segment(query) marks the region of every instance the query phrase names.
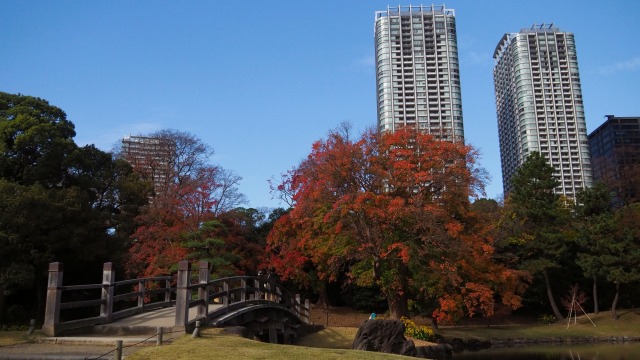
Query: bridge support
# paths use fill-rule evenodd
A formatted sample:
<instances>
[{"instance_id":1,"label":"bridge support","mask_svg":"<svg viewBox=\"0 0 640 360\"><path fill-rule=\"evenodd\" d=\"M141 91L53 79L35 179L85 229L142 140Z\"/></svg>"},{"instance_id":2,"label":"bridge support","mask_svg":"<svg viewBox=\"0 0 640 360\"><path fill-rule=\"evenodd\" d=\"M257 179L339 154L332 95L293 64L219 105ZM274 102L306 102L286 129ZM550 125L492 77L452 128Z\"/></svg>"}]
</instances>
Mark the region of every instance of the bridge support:
<instances>
[{"instance_id":1,"label":"bridge support","mask_svg":"<svg viewBox=\"0 0 640 360\"><path fill-rule=\"evenodd\" d=\"M63 271L64 267L62 263L59 262L49 263L49 270L47 294L44 323L42 329L43 333L48 336L56 336L59 332L58 325L60 322L60 315L62 294L63 278Z\"/></svg>"},{"instance_id":2,"label":"bridge support","mask_svg":"<svg viewBox=\"0 0 640 360\"><path fill-rule=\"evenodd\" d=\"M199 284L204 286L198 287L198 299L201 300L198 306L197 311L197 316L203 319L204 324L206 325L209 311L209 287L205 285L207 285L210 280L209 263L206 261L199 261Z\"/></svg>"},{"instance_id":3,"label":"bridge support","mask_svg":"<svg viewBox=\"0 0 640 360\"><path fill-rule=\"evenodd\" d=\"M191 262L183 260L178 263L177 283L176 294L176 305L175 326L187 329L186 328L189 318L190 287L190 282Z\"/></svg>"},{"instance_id":4,"label":"bridge support","mask_svg":"<svg viewBox=\"0 0 640 360\"><path fill-rule=\"evenodd\" d=\"M112 322L113 306L114 289L115 277L115 272L113 269L113 264L110 262L107 263L104 263L103 268L102 293L102 297L105 301L100 308L100 316L105 318L107 323Z\"/></svg>"}]
</instances>

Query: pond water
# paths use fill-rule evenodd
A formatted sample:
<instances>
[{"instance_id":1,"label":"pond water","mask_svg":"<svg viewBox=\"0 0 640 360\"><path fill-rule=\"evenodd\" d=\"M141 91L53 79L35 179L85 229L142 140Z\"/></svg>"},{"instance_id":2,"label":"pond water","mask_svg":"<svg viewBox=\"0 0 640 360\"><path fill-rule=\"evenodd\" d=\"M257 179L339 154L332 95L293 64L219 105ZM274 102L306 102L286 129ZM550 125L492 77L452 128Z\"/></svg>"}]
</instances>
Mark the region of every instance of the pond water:
<instances>
[{"instance_id":1,"label":"pond water","mask_svg":"<svg viewBox=\"0 0 640 360\"><path fill-rule=\"evenodd\" d=\"M507 360L579 360L621 360L640 359L640 343L633 343L611 344L552 345L543 346L539 345L523 347L489 349L473 352L467 351L453 354L453 360L488 360L492 359Z\"/></svg>"}]
</instances>

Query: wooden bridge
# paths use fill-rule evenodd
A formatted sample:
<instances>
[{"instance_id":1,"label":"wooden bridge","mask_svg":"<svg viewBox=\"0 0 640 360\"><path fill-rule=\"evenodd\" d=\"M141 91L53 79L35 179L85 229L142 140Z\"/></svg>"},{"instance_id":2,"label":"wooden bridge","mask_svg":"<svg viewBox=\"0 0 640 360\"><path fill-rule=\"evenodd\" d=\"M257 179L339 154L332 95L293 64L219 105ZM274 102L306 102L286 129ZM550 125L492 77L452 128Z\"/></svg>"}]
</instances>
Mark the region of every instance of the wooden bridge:
<instances>
[{"instance_id":1,"label":"wooden bridge","mask_svg":"<svg viewBox=\"0 0 640 360\"><path fill-rule=\"evenodd\" d=\"M83 285L63 285L63 263L50 263L45 318L42 330L47 336L57 336L87 332L96 332L117 334L138 333L154 333L159 326L166 332L180 331L186 333L194 329L198 320L202 326L243 326L248 337L257 337L269 342L289 343L292 337L297 336L300 325L309 322L309 300L302 301L299 295L293 295L281 285L266 277L238 276L211 280L209 265L206 261L200 261L196 276L189 261L180 261L176 277L166 276L116 281L112 263L104 263L102 283Z\"/></svg>"}]
</instances>

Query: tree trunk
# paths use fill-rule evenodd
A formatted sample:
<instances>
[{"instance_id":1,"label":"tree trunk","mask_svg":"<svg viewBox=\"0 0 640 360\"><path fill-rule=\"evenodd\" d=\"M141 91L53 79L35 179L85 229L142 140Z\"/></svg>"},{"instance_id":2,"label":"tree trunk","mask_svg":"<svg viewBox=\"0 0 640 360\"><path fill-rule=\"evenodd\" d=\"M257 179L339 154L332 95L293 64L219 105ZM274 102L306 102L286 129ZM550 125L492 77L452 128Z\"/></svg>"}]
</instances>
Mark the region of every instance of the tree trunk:
<instances>
[{"instance_id":1,"label":"tree trunk","mask_svg":"<svg viewBox=\"0 0 640 360\"><path fill-rule=\"evenodd\" d=\"M316 308L323 308L327 309L330 306L327 292L326 287L326 283L325 281L321 281L318 286L318 293L319 297L318 300L315 305Z\"/></svg>"},{"instance_id":2,"label":"tree trunk","mask_svg":"<svg viewBox=\"0 0 640 360\"><path fill-rule=\"evenodd\" d=\"M598 300L597 287L597 279L596 275L593 275L593 294L594 310L594 314L598 314L599 312Z\"/></svg>"},{"instance_id":3,"label":"tree trunk","mask_svg":"<svg viewBox=\"0 0 640 360\"><path fill-rule=\"evenodd\" d=\"M398 272L397 282L390 290L385 291L389 307L390 317L392 319L397 320L404 316L408 317L409 313L408 308L408 268L403 264L396 264Z\"/></svg>"},{"instance_id":4,"label":"tree trunk","mask_svg":"<svg viewBox=\"0 0 640 360\"><path fill-rule=\"evenodd\" d=\"M2 324L5 318L6 310L6 301L5 292L4 288L2 284L0 284L0 324Z\"/></svg>"},{"instance_id":5,"label":"tree trunk","mask_svg":"<svg viewBox=\"0 0 640 360\"><path fill-rule=\"evenodd\" d=\"M552 291L548 274L546 268L543 272L545 283L546 288L549 301L555 316L557 320L563 320L564 318L562 314L560 312L555 301Z\"/></svg>"},{"instance_id":6,"label":"tree trunk","mask_svg":"<svg viewBox=\"0 0 640 360\"><path fill-rule=\"evenodd\" d=\"M618 317L616 312L617 304L619 297L619 293L620 283L618 282L616 282L616 290L615 295L613 300L611 309L612 317L613 320L618 320Z\"/></svg>"},{"instance_id":7,"label":"tree trunk","mask_svg":"<svg viewBox=\"0 0 640 360\"><path fill-rule=\"evenodd\" d=\"M397 293L387 294L387 300L389 308L390 318L394 320L397 320L404 316L408 316L408 299L406 291L401 294Z\"/></svg>"},{"instance_id":8,"label":"tree trunk","mask_svg":"<svg viewBox=\"0 0 640 360\"><path fill-rule=\"evenodd\" d=\"M43 277L40 281L38 277L36 280L36 293L37 301L36 318L41 324L44 320L44 317L46 305L47 283L47 279Z\"/></svg>"}]
</instances>

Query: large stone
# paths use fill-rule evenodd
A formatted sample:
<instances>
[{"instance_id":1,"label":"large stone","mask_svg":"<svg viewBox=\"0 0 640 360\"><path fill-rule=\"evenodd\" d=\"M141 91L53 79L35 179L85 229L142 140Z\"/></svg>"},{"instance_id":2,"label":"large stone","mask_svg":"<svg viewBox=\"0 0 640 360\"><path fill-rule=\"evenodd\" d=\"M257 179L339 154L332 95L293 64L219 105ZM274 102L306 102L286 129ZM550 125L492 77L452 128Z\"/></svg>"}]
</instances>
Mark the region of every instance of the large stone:
<instances>
[{"instance_id":1,"label":"large stone","mask_svg":"<svg viewBox=\"0 0 640 360\"><path fill-rule=\"evenodd\" d=\"M353 343L352 349L361 350L372 351L410 356L416 356L416 350L414 342L404 337L404 326L402 322L398 320L366 320L359 328Z\"/></svg>"},{"instance_id":2,"label":"large stone","mask_svg":"<svg viewBox=\"0 0 640 360\"><path fill-rule=\"evenodd\" d=\"M453 359L453 355L452 348L449 344L438 344L434 345L416 347L416 357L421 358L439 360L449 360Z\"/></svg>"}]
</instances>

